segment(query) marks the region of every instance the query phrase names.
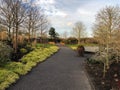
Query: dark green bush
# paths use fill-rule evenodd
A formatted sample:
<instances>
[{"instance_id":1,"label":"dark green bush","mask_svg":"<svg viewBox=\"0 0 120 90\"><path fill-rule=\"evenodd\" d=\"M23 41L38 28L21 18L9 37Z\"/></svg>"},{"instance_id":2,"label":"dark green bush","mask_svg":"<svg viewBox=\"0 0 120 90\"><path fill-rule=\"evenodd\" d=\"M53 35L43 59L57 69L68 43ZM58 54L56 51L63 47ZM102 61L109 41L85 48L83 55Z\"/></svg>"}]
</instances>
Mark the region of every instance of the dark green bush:
<instances>
[{"instance_id":1,"label":"dark green bush","mask_svg":"<svg viewBox=\"0 0 120 90\"><path fill-rule=\"evenodd\" d=\"M94 60L95 59L89 59L88 57L87 62L87 63L92 64L98 64L102 63L102 62Z\"/></svg>"},{"instance_id":2,"label":"dark green bush","mask_svg":"<svg viewBox=\"0 0 120 90\"><path fill-rule=\"evenodd\" d=\"M77 44L78 42L78 40L77 39L73 37L69 37L66 41L65 39L65 43L68 44Z\"/></svg>"},{"instance_id":3,"label":"dark green bush","mask_svg":"<svg viewBox=\"0 0 120 90\"><path fill-rule=\"evenodd\" d=\"M14 50L9 46L4 43L0 42L0 65L9 61L10 61L11 52Z\"/></svg>"},{"instance_id":4,"label":"dark green bush","mask_svg":"<svg viewBox=\"0 0 120 90\"><path fill-rule=\"evenodd\" d=\"M84 46L80 45L78 45L77 50L79 56L84 56L85 49Z\"/></svg>"},{"instance_id":5,"label":"dark green bush","mask_svg":"<svg viewBox=\"0 0 120 90\"><path fill-rule=\"evenodd\" d=\"M26 48L28 52L32 51L33 49L31 45L29 44L28 43L25 47L25 50Z\"/></svg>"}]
</instances>

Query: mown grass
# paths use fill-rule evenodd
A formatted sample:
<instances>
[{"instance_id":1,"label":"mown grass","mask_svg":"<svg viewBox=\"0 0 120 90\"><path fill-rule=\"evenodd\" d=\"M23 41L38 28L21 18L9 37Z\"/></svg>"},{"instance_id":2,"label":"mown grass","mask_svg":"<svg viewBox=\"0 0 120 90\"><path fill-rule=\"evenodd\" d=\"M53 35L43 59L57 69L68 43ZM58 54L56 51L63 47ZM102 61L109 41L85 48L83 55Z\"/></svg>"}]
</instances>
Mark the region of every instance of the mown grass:
<instances>
[{"instance_id":1,"label":"mown grass","mask_svg":"<svg viewBox=\"0 0 120 90\"><path fill-rule=\"evenodd\" d=\"M48 48L55 45L50 44L43 44L37 43L36 46L36 48Z\"/></svg>"},{"instance_id":2,"label":"mown grass","mask_svg":"<svg viewBox=\"0 0 120 90\"><path fill-rule=\"evenodd\" d=\"M74 50L76 50L79 45L88 46L92 47L97 46L99 46L97 44L93 44L89 43L88 44L83 43L79 44L68 44L66 45Z\"/></svg>"},{"instance_id":3,"label":"mown grass","mask_svg":"<svg viewBox=\"0 0 120 90\"><path fill-rule=\"evenodd\" d=\"M41 48L41 46L39 43L36 49L24 56L23 57L21 60L21 62L9 62L0 67L0 90L4 90L8 87L13 83L15 83L17 79L19 79L20 76L23 75L27 74L30 70L31 71L32 68L38 64L38 63L43 61L54 53L57 52L58 48L59 49L57 46L49 45L45 48Z\"/></svg>"}]
</instances>

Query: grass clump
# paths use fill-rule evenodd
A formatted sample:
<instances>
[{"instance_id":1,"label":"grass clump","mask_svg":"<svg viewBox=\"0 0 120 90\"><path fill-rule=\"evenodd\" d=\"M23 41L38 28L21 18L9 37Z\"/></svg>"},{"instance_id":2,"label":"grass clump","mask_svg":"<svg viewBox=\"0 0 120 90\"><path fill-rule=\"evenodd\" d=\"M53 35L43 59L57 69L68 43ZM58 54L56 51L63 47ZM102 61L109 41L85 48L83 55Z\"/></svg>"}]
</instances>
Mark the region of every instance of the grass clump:
<instances>
[{"instance_id":1,"label":"grass clump","mask_svg":"<svg viewBox=\"0 0 120 90\"><path fill-rule=\"evenodd\" d=\"M0 90L5 90L5 88L9 87L10 84L13 83L18 79L19 79L19 78L18 74L15 73L11 71L4 69L0 69Z\"/></svg>"}]
</instances>

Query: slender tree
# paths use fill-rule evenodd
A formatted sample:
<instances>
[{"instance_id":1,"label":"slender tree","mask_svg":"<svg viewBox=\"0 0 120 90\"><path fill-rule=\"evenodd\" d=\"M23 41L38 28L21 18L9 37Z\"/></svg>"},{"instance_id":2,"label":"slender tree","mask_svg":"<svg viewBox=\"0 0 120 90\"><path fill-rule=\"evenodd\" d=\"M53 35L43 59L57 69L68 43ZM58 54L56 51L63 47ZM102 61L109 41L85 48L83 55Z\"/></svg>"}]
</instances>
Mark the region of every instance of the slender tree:
<instances>
[{"instance_id":1,"label":"slender tree","mask_svg":"<svg viewBox=\"0 0 120 90\"><path fill-rule=\"evenodd\" d=\"M78 44L80 44L80 38L84 36L85 34L85 26L82 22L78 21L80 22L76 22L73 28L72 34L78 39Z\"/></svg>"},{"instance_id":2,"label":"slender tree","mask_svg":"<svg viewBox=\"0 0 120 90\"><path fill-rule=\"evenodd\" d=\"M105 53L106 54L104 54L106 58L105 57L104 70L104 74L107 68L108 70L109 68L110 60L113 53L116 52L114 46L115 42L118 43L117 39L119 38L116 39L116 36L120 36L117 34L120 29L119 27L120 25L120 8L118 7L110 6L108 6L102 9L102 10L98 12L96 19L96 22L94 26L94 34L95 38L99 41L100 45L99 44L100 48L100 53L101 51ZM116 44L115 48L117 46Z\"/></svg>"},{"instance_id":3,"label":"slender tree","mask_svg":"<svg viewBox=\"0 0 120 90\"><path fill-rule=\"evenodd\" d=\"M12 8L13 12L12 10L13 18L13 27L14 31L13 36L15 32L15 36L14 39L15 37L14 45L15 53L17 53L18 45L18 34L20 26L23 22L25 19L25 15L26 11L25 7L22 3L22 0L13 0L12 4Z\"/></svg>"},{"instance_id":4,"label":"slender tree","mask_svg":"<svg viewBox=\"0 0 120 90\"><path fill-rule=\"evenodd\" d=\"M13 0L1 0L0 4L1 2L0 7L0 24L1 24L7 27L8 29L8 39L12 40L11 39L11 30L13 21L13 17L12 12L13 11L12 8L12 4Z\"/></svg>"},{"instance_id":5,"label":"slender tree","mask_svg":"<svg viewBox=\"0 0 120 90\"><path fill-rule=\"evenodd\" d=\"M68 36L68 32L66 31L64 31L62 35L62 37L66 40Z\"/></svg>"}]
</instances>

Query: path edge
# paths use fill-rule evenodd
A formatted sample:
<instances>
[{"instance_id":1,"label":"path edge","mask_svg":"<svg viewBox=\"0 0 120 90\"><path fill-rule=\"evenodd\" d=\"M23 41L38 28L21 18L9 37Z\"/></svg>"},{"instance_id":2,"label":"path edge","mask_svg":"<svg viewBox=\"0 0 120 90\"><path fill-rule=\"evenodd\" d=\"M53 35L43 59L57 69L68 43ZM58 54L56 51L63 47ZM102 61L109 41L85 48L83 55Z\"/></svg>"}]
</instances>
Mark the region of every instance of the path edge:
<instances>
[{"instance_id":1,"label":"path edge","mask_svg":"<svg viewBox=\"0 0 120 90\"><path fill-rule=\"evenodd\" d=\"M94 85L91 79L91 78L88 73L85 67L86 62L84 60L84 71L87 77L90 84L92 90L96 90Z\"/></svg>"},{"instance_id":2,"label":"path edge","mask_svg":"<svg viewBox=\"0 0 120 90\"><path fill-rule=\"evenodd\" d=\"M18 79L10 85L8 85L10 86L4 89L7 90L12 86L14 86L18 81L19 83L19 80L25 76L30 74L34 68L36 68L39 64L43 63L53 56L53 55L57 54L60 50L60 47L58 50L49 56L44 60L36 64L36 66L33 66L31 70L29 71L28 72L28 73L24 75L20 75L19 78L20 79Z\"/></svg>"}]
</instances>

